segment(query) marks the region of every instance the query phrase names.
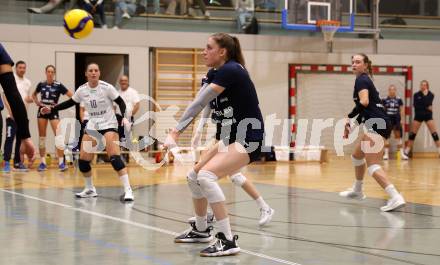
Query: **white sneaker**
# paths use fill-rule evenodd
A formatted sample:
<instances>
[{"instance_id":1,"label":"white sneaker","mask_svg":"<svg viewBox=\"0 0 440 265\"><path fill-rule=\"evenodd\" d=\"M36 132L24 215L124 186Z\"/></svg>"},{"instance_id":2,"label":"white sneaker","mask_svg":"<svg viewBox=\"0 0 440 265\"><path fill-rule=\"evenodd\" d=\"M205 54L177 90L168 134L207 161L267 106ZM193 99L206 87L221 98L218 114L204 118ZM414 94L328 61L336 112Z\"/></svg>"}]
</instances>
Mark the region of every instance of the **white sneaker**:
<instances>
[{"instance_id":1,"label":"white sneaker","mask_svg":"<svg viewBox=\"0 0 440 265\"><path fill-rule=\"evenodd\" d=\"M215 223L216 221L215 217L213 213L208 211L207 214L207 222L208 224ZM194 216L187 219L188 223L195 223L196 221L196 217Z\"/></svg>"},{"instance_id":2,"label":"white sneaker","mask_svg":"<svg viewBox=\"0 0 440 265\"><path fill-rule=\"evenodd\" d=\"M118 30L119 28L119 27L115 25L112 29Z\"/></svg>"},{"instance_id":3,"label":"white sneaker","mask_svg":"<svg viewBox=\"0 0 440 265\"><path fill-rule=\"evenodd\" d=\"M204 16L207 18L211 17L210 16L210 12L209 11L205 11Z\"/></svg>"},{"instance_id":4,"label":"white sneaker","mask_svg":"<svg viewBox=\"0 0 440 265\"><path fill-rule=\"evenodd\" d=\"M127 191L126 190L122 196L121 194L121 200L127 202L134 201L134 197L133 192L131 189Z\"/></svg>"},{"instance_id":5,"label":"white sneaker","mask_svg":"<svg viewBox=\"0 0 440 265\"><path fill-rule=\"evenodd\" d=\"M100 27L103 29L108 29L108 26L105 24Z\"/></svg>"},{"instance_id":6,"label":"white sneaker","mask_svg":"<svg viewBox=\"0 0 440 265\"><path fill-rule=\"evenodd\" d=\"M350 188L349 190L343 191L339 193L339 196L344 197L348 199L364 200L366 197L363 193L362 191L358 192L354 191L353 188Z\"/></svg>"},{"instance_id":7,"label":"white sneaker","mask_svg":"<svg viewBox=\"0 0 440 265\"><path fill-rule=\"evenodd\" d=\"M94 187L91 189L90 189L86 187L83 191L79 193L75 193L75 196L78 198L84 198L97 197L98 195L96 191L96 188Z\"/></svg>"},{"instance_id":8,"label":"white sneaker","mask_svg":"<svg viewBox=\"0 0 440 265\"><path fill-rule=\"evenodd\" d=\"M384 154L383 156L383 160L388 160L389 159L389 155L388 154Z\"/></svg>"},{"instance_id":9,"label":"white sneaker","mask_svg":"<svg viewBox=\"0 0 440 265\"><path fill-rule=\"evenodd\" d=\"M409 158L407 154L406 155L403 149L401 149L401 159L405 160L409 160Z\"/></svg>"},{"instance_id":10,"label":"white sneaker","mask_svg":"<svg viewBox=\"0 0 440 265\"><path fill-rule=\"evenodd\" d=\"M122 18L129 19L132 17L126 12L124 12L122 16Z\"/></svg>"},{"instance_id":11,"label":"white sneaker","mask_svg":"<svg viewBox=\"0 0 440 265\"><path fill-rule=\"evenodd\" d=\"M264 226L270 223L270 221L271 221L275 211L271 208L266 209L262 208L260 210L260 217L259 224L260 226Z\"/></svg>"},{"instance_id":12,"label":"white sneaker","mask_svg":"<svg viewBox=\"0 0 440 265\"><path fill-rule=\"evenodd\" d=\"M405 201L402 195L400 194L399 194L394 197L388 200L386 205L381 207L380 209L384 212L386 212L396 210L404 206L405 205Z\"/></svg>"}]
</instances>

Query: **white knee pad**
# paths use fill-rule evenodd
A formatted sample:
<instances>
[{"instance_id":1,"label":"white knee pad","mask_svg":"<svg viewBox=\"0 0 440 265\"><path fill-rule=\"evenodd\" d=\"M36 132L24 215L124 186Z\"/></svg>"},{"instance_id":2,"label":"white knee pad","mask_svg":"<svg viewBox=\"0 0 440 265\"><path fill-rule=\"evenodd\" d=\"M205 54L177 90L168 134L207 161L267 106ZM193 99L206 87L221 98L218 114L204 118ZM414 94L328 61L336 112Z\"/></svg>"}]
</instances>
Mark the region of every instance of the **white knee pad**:
<instances>
[{"instance_id":1,"label":"white knee pad","mask_svg":"<svg viewBox=\"0 0 440 265\"><path fill-rule=\"evenodd\" d=\"M240 172L235 174L231 176L230 177L231 181L237 186L239 187L243 186L243 185L246 181L247 180L245 176Z\"/></svg>"},{"instance_id":2,"label":"white knee pad","mask_svg":"<svg viewBox=\"0 0 440 265\"><path fill-rule=\"evenodd\" d=\"M361 159L357 159L353 157L353 154L351 157L353 165L356 166L360 166L365 164L366 163L365 158Z\"/></svg>"},{"instance_id":3,"label":"white knee pad","mask_svg":"<svg viewBox=\"0 0 440 265\"><path fill-rule=\"evenodd\" d=\"M46 147L46 137L39 137L39 148L41 149Z\"/></svg>"},{"instance_id":4,"label":"white knee pad","mask_svg":"<svg viewBox=\"0 0 440 265\"><path fill-rule=\"evenodd\" d=\"M197 181L197 174L194 170L190 170L192 171L188 172L187 179L188 186L191 192L193 198L198 199L204 198L204 195L200 186Z\"/></svg>"},{"instance_id":5,"label":"white knee pad","mask_svg":"<svg viewBox=\"0 0 440 265\"><path fill-rule=\"evenodd\" d=\"M381 166L377 164L372 164L374 165L370 165L367 170L368 170L368 174L371 176L373 176L374 172L376 172L376 171L381 169Z\"/></svg>"},{"instance_id":6,"label":"white knee pad","mask_svg":"<svg viewBox=\"0 0 440 265\"><path fill-rule=\"evenodd\" d=\"M200 170L197 177L199 185L201 186L203 193L207 199L209 203L215 203L225 201L225 197L223 192L217 182L218 178L216 175L209 171L201 170Z\"/></svg>"}]
</instances>

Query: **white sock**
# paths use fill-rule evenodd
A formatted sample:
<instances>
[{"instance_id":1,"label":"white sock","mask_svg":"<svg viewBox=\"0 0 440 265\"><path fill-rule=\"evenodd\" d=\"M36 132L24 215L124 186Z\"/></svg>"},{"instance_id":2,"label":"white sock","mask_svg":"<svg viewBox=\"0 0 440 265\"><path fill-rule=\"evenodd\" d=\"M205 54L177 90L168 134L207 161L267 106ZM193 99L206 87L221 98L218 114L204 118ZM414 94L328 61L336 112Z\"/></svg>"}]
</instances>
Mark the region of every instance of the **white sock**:
<instances>
[{"instance_id":1,"label":"white sock","mask_svg":"<svg viewBox=\"0 0 440 265\"><path fill-rule=\"evenodd\" d=\"M207 220L207 215L203 216L197 216L196 214L196 229L201 232L206 231L207 227L208 227Z\"/></svg>"},{"instance_id":2,"label":"white sock","mask_svg":"<svg viewBox=\"0 0 440 265\"><path fill-rule=\"evenodd\" d=\"M389 148L385 148L384 151L384 155L387 156L389 155Z\"/></svg>"},{"instance_id":3,"label":"white sock","mask_svg":"<svg viewBox=\"0 0 440 265\"><path fill-rule=\"evenodd\" d=\"M410 150L409 146L408 148L407 146L404 150L405 155L406 154L409 154Z\"/></svg>"},{"instance_id":4,"label":"white sock","mask_svg":"<svg viewBox=\"0 0 440 265\"><path fill-rule=\"evenodd\" d=\"M225 218L225 219L219 221L218 219L216 223L216 227L218 231L218 232L222 232L225 235L226 239L232 241L233 238L231 229L230 225L229 218Z\"/></svg>"},{"instance_id":5,"label":"white sock","mask_svg":"<svg viewBox=\"0 0 440 265\"><path fill-rule=\"evenodd\" d=\"M93 189L94 186L93 185L92 177L87 177L83 178L85 179L85 185L87 189Z\"/></svg>"},{"instance_id":6,"label":"white sock","mask_svg":"<svg viewBox=\"0 0 440 265\"><path fill-rule=\"evenodd\" d=\"M60 157L58 158L59 162L58 163L59 165L63 163L64 162L64 158L62 157Z\"/></svg>"},{"instance_id":7,"label":"white sock","mask_svg":"<svg viewBox=\"0 0 440 265\"><path fill-rule=\"evenodd\" d=\"M46 157L44 156L42 157L40 157L41 163L47 164L46 159Z\"/></svg>"},{"instance_id":8,"label":"white sock","mask_svg":"<svg viewBox=\"0 0 440 265\"><path fill-rule=\"evenodd\" d=\"M120 176L120 179L124 187L124 191L126 191L131 190L131 186L130 186L128 174L123 174L125 175Z\"/></svg>"},{"instance_id":9,"label":"white sock","mask_svg":"<svg viewBox=\"0 0 440 265\"><path fill-rule=\"evenodd\" d=\"M392 184L388 185L385 189L385 190L392 199L394 197L400 194L398 192L397 189L393 186L395 185Z\"/></svg>"},{"instance_id":10,"label":"white sock","mask_svg":"<svg viewBox=\"0 0 440 265\"><path fill-rule=\"evenodd\" d=\"M356 192L362 192L363 182L363 180L355 180L355 182L353 186L353 190Z\"/></svg>"},{"instance_id":11,"label":"white sock","mask_svg":"<svg viewBox=\"0 0 440 265\"><path fill-rule=\"evenodd\" d=\"M255 200L259 208L265 209L269 209L270 208L268 204L264 201L264 200L261 196L259 197Z\"/></svg>"}]
</instances>

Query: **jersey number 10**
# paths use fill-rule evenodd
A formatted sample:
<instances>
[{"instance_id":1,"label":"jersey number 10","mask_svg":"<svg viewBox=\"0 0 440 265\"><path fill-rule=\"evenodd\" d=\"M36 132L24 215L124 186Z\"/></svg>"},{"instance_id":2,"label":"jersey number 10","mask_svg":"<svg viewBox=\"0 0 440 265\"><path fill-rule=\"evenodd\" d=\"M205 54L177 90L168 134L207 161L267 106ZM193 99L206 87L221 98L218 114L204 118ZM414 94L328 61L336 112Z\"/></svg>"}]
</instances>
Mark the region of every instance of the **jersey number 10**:
<instances>
[{"instance_id":1,"label":"jersey number 10","mask_svg":"<svg viewBox=\"0 0 440 265\"><path fill-rule=\"evenodd\" d=\"M97 108L97 104L96 100L92 100L91 99L90 104L92 108Z\"/></svg>"}]
</instances>

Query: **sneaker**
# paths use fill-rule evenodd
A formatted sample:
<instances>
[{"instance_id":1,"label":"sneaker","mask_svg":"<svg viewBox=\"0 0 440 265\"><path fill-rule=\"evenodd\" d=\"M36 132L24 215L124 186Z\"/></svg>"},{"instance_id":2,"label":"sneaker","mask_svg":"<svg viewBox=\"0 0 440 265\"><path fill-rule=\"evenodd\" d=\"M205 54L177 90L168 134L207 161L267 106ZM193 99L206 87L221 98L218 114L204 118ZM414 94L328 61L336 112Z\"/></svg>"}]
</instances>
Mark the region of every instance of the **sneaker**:
<instances>
[{"instance_id":1,"label":"sneaker","mask_svg":"<svg viewBox=\"0 0 440 265\"><path fill-rule=\"evenodd\" d=\"M401 149L401 159L406 160L408 160L409 159L408 154L407 155L403 149Z\"/></svg>"},{"instance_id":2,"label":"sneaker","mask_svg":"<svg viewBox=\"0 0 440 265\"><path fill-rule=\"evenodd\" d=\"M129 202L134 201L133 191L131 189L127 191L126 191L120 196L120 200L124 202Z\"/></svg>"},{"instance_id":3,"label":"sneaker","mask_svg":"<svg viewBox=\"0 0 440 265\"><path fill-rule=\"evenodd\" d=\"M205 11L204 16L206 17L204 18L209 18L210 16L210 12L209 11Z\"/></svg>"},{"instance_id":4,"label":"sneaker","mask_svg":"<svg viewBox=\"0 0 440 265\"><path fill-rule=\"evenodd\" d=\"M389 159L389 155L388 154L384 154L383 156L383 160L388 160Z\"/></svg>"},{"instance_id":5,"label":"sneaker","mask_svg":"<svg viewBox=\"0 0 440 265\"><path fill-rule=\"evenodd\" d=\"M400 194L399 194L394 197L388 200L386 205L381 207L380 209L384 212L386 212L396 210L404 206L405 205L405 201L402 195Z\"/></svg>"},{"instance_id":6,"label":"sneaker","mask_svg":"<svg viewBox=\"0 0 440 265\"><path fill-rule=\"evenodd\" d=\"M28 8L27 11L31 13L40 14L42 14L43 13L41 9L39 8L33 7L35 8Z\"/></svg>"},{"instance_id":7,"label":"sneaker","mask_svg":"<svg viewBox=\"0 0 440 265\"><path fill-rule=\"evenodd\" d=\"M260 226L264 226L270 223L274 214L275 211L271 208L266 209L262 208L260 210L260 215L259 224Z\"/></svg>"},{"instance_id":8,"label":"sneaker","mask_svg":"<svg viewBox=\"0 0 440 265\"><path fill-rule=\"evenodd\" d=\"M230 255L234 255L240 252L240 249L237 243L238 236L234 234L232 241L227 240L224 234L220 232L216 234L216 236L214 236L218 239L210 246L206 248L200 252L200 256L207 257L226 256Z\"/></svg>"},{"instance_id":9,"label":"sneaker","mask_svg":"<svg viewBox=\"0 0 440 265\"><path fill-rule=\"evenodd\" d=\"M20 162L21 163L15 164L14 165L14 171L21 172L28 172L29 170L24 164Z\"/></svg>"},{"instance_id":10,"label":"sneaker","mask_svg":"<svg viewBox=\"0 0 440 265\"><path fill-rule=\"evenodd\" d=\"M339 196L344 197L348 199L364 200L366 197L362 191L361 192L357 192L350 188L349 190L343 191L339 193Z\"/></svg>"},{"instance_id":11,"label":"sneaker","mask_svg":"<svg viewBox=\"0 0 440 265\"><path fill-rule=\"evenodd\" d=\"M66 171L67 169L68 171L68 168L64 162L63 161L60 165L59 163L59 170L62 172Z\"/></svg>"},{"instance_id":12,"label":"sneaker","mask_svg":"<svg viewBox=\"0 0 440 265\"><path fill-rule=\"evenodd\" d=\"M38 168L37 171L39 171L39 172L47 170L47 167L45 163L40 163Z\"/></svg>"},{"instance_id":13,"label":"sneaker","mask_svg":"<svg viewBox=\"0 0 440 265\"><path fill-rule=\"evenodd\" d=\"M195 222L194 223L190 223L191 227L191 228L185 231L180 235L175 238L175 243L206 243L210 242L214 238L211 234L212 226L208 226L208 228L204 231L198 231L196 227Z\"/></svg>"},{"instance_id":14,"label":"sneaker","mask_svg":"<svg viewBox=\"0 0 440 265\"><path fill-rule=\"evenodd\" d=\"M84 188L84 190L83 191L79 193L75 193L75 196L78 198L84 198L97 197L98 195L96 191L96 189L94 186L92 189Z\"/></svg>"},{"instance_id":15,"label":"sneaker","mask_svg":"<svg viewBox=\"0 0 440 265\"><path fill-rule=\"evenodd\" d=\"M126 12L124 12L122 16L122 18L129 19L132 17Z\"/></svg>"},{"instance_id":16,"label":"sneaker","mask_svg":"<svg viewBox=\"0 0 440 265\"><path fill-rule=\"evenodd\" d=\"M5 161L5 163L2 171L4 172L2 173L9 173L11 172L10 163L11 162Z\"/></svg>"},{"instance_id":17,"label":"sneaker","mask_svg":"<svg viewBox=\"0 0 440 265\"><path fill-rule=\"evenodd\" d=\"M108 29L108 26L105 24L100 27L103 29Z\"/></svg>"},{"instance_id":18,"label":"sneaker","mask_svg":"<svg viewBox=\"0 0 440 265\"><path fill-rule=\"evenodd\" d=\"M117 30L119 29L119 27L115 25L112 29Z\"/></svg>"},{"instance_id":19,"label":"sneaker","mask_svg":"<svg viewBox=\"0 0 440 265\"><path fill-rule=\"evenodd\" d=\"M215 223L216 220L214 215L213 213L208 211L207 216L207 223L210 224ZM196 221L196 217L194 216L187 219L188 223L195 223Z\"/></svg>"}]
</instances>

